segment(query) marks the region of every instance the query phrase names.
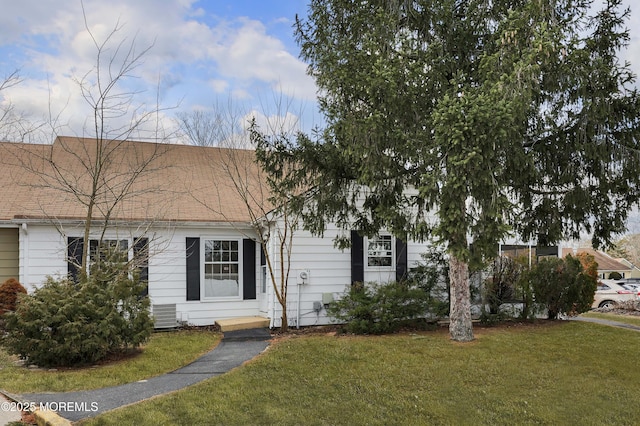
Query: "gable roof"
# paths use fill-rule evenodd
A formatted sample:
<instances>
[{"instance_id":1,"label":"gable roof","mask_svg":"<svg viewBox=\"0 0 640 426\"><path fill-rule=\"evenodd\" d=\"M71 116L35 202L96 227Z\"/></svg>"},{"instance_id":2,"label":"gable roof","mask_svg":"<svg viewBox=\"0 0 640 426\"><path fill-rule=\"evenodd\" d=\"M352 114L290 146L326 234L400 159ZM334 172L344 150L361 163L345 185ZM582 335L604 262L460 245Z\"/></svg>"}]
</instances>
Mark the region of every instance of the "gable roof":
<instances>
[{"instance_id":1,"label":"gable roof","mask_svg":"<svg viewBox=\"0 0 640 426\"><path fill-rule=\"evenodd\" d=\"M254 208L268 210L266 186L256 163L254 151L248 150L112 140L101 143L95 139L71 137L59 137L50 145L0 142L0 221L16 221L28 219L59 220L84 220L87 210L88 195L95 186L98 201L93 216L97 221L110 214L112 220L135 222L247 222L251 220L245 201L251 202ZM115 199L120 200L116 209L109 211ZM94 173L98 167L102 167L104 174ZM234 182L241 182L242 190L236 188ZM97 155L101 149L106 155ZM106 157L108 161L95 161Z\"/></svg>"},{"instance_id":2,"label":"gable roof","mask_svg":"<svg viewBox=\"0 0 640 426\"><path fill-rule=\"evenodd\" d=\"M598 265L598 271L630 271L632 268L629 266L624 264L613 258L607 254L600 251L595 250L592 248L578 248L576 253L586 253L593 256ZM569 254L573 254L573 248L563 248L562 253L562 258Z\"/></svg>"}]
</instances>

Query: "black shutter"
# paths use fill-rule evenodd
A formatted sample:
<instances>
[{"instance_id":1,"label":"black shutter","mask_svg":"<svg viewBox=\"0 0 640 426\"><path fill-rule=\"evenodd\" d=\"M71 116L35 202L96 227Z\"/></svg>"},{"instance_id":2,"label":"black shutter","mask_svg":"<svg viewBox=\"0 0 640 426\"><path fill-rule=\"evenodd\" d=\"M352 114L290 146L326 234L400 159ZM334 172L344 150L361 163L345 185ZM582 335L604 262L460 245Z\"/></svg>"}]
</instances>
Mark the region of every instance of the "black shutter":
<instances>
[{"instance_id":1,"label":"black shutter","mask_svg":"<svg viewBox=\"0 0 640 426\"><path fill-rule=\"evenodd\" d=\"M135 238L133 244L133 251L134 261L137 269L139 273L139 277L140 281L146 283L145 288L141 294L143 297L148 295L149 256L149 242L148 238Z\"/></svg>"},{"instance_id":2,"label":"black shutter","mask_svg":"<svg viewBox=\"0 0 640 426\"><path fill-rule=\"evenodd\" d=\"M73 237L68 237L67 242L67 255L68 275L70 279L74 282L78 283L80 267L82 264L83 238Z\"/></svg>"},{"instance_id":3,"label":"black shutter","mask_svg":"<svg viewBox=\"0 0 640 426\"><path fill-rule=\"evenodd\" d=\"M351 231L351 284L364 282L364 241L363 237L359 235L357 231Z\"/></svg>"},{"instance_id":4,"label":"black shutter","mask_svg":"<svg viewBox=\"0 0 640 426\"><path fill-rule=\"evenodd\" d=\"M200 300L200 238L186 238L186 300Z\"/></svg>"},{"instance_id":5,"label":"black shutter","mask_svg":"<svg viewBox=\"0 0 640 426\"><path fill-rule=\"evenodd\" d=\"M243 300L252 300L256 299L256 276L255 253L256 249L254 240L249 239L243 239L243 257L242 261L243 275Z\"/></svg>"},{"instance_id":6,"label":"black shutter","mask_svg":"<svg viewBox=\"0 0 640 426\"><path fill-rule=\"evenodd\" d=\"M400 282L401 281L407 278L408 259L407 258L407 246L406 242L399 238L396 238L396 242L395 246L396 250L396 281Z\"/></svg>"}]
</instances>

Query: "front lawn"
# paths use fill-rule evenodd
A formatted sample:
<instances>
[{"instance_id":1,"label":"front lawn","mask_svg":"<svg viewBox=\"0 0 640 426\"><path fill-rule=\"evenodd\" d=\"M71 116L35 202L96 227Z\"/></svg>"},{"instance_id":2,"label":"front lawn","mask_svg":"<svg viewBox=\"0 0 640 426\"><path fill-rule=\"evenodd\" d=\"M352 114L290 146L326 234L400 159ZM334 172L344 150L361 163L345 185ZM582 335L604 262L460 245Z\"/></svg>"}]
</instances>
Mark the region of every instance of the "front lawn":
<instances>
[{"instance_id":1,"label":"front lawn","mask_svg":"<svg viewBox=\"0 0 640 426\"><path fill-rule=\"evenodd\" d=\"M640 358L640 333L632 331L579 322L554 322L539 326L522 326L476 329L476 340L468 344L451 343L446 331L367 337L320 335L286 338L277 341L262 355L241 368L175 393L113 411L83 423L90 425L178 425L211 424L239 425L254 424L354 425L523 424L640 424L640 411L636 406L640 398L640 371L633 361Z\"/></svg>"},{"instance_id":2,"label":"front lawn","mask_svg":"<svg viewBox=\"0 0 640 426\"><path fill-rule=\"evenodd\" d=\"M96 366L76 369L62 369L51 371L27 368L15 365L15 358L9 356L0 347L0 388L13 393L60 392L94 389L122 384L148 378L172 371L191 362L215 346L220 340L220 334L206 331L190 330L188 331L154 333L142 352L127 359Z\"/></svg>"}]
</instances>

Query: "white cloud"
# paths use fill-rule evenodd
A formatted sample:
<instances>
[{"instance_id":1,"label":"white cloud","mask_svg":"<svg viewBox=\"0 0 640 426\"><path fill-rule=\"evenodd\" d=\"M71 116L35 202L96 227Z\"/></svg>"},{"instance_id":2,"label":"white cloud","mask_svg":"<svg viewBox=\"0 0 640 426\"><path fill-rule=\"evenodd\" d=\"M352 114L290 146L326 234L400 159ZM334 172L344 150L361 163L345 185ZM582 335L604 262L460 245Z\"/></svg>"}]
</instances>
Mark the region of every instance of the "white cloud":
<instances>
[{"instance_id":1,"label":"white cloud","mask_svg":"<svg viewBox=\"0 0 640 426\"><path fill-rule=\"evenodd\" d=\"M286 50L283 42L268 34L264 24L247 19L228 21L215 17L215 10L195 9L193 0L138 0L134 2L126 0L83 0L87 24L97 43L103 42L118 24L121 28L113 37L112 42L125 42L120 48L126 50L133 40L138 50L154 45L133 72L138 78L127 82L127 88L139 92L138 99L151 104L155 103L158 80L162 83L160 98L168 102L181 102L184 107L192 103L202 103L207 96L228 92L242 99L254 99L259 91L282 90L291 96L307 99L314 99L315 85L305 73L305 65ZM24 0L3 6L3 12L0 16L0 48L11 49L12 58L22 58L22 62L0 62L0 76L19 67L25 80L20 86L5 91L0 98L6 97L18 108L39 117L47 115L51 106L55 114L63 110L62 119L77 128L88 114L85 103L71 78L79 79L96 66L96 48L94 41L86 30L80 2L61 2L50 0ZM104 52L109 56L115 54L118 43L109 43ZM197 96L192 102L189 96Z\"/></svg>"},{"instance_id":2,"label":"white cloud","mask_svg":"<svg viewBox=\"0 0 640 426\"><path fill-rule=\"evenodd\" d=\"M215 93L223 93L228 89L229 85L229 84L226 80L220 79L213 79L209 81L209 86L213 89Z\"/></svg>"},{"instance_id":3,"label":"white cloud","mask_svg":"<svg viewBox=\"0 0 640 426\"><path fill-rule=\"evenodd\" d=\"M261 22L244 20L242 26L236 29L229 35L230 43L227 43L217 58L223 75L246 81L250 81L254 79L270 83L272 89L284 92L288 95L303 99L315 99L315 85L311 77L306 75L306 65L286 50L282 41L267 34L264 26Z\"/></svg>"}]
</instances>

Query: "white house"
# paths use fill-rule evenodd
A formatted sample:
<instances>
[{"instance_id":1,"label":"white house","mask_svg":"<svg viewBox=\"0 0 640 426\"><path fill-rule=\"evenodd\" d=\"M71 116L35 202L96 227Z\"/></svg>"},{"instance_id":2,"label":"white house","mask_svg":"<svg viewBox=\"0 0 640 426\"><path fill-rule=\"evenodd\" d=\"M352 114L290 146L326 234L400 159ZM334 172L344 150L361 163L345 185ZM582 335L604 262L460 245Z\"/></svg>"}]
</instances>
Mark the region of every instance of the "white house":
<instances>
[{"instance_id":1,"label":"white house","mask_svg":"<svg viewBox=\"0 0 640 426\"><path fill-rule=\"evenodd\" d=\"M256 193L263 191L251 151L229 149L116 141L109 142L113 147L105 173L104 191L98 194L91 236L86 243L83 238L87 199L92 183L90 170L95 163L97 141L90 139L60 137L51 145L1 143L0 153L0 282L14 276L30 290L40 286L48 276L59 277L77 275L76 259L87 242L93 251L103 230L103 242L128 250L131 259L137 258L143 278L148 279L148 292L155 315L169 318L165 324L184 322L196 325L207 325L221 319L249 316L260 316L272 319L272 325L279 326L279 308L265 270L264 260L245 202L228 175L229 158L255 189ZM407 246L384 234L374 241L357 240L354 250L339 251L333 247L332 236L338 229L329 229L325 238L317 238L299 230L294 238L289 289L289 319L292 326L329 323L324 306L355 279L385 281L396 277L396 269L406 272L408 261L418 261L420 249L417 245ZM123 188L138 164L153 159L122 197L105 230L102 219L111 206L111 198ZM278 259L274 240L269 245L272 259Z\"/></svg>"},{"instance_id":2,"label":"white house","mask_svg":"<svg viewBox=\"0 0 640 426\"><path fill-rule=\"evenodd\" d=\"M131 259L136 259L142 276L148 280L148 293L158 326L172 326L180 322L196 325L209 325L221 319L256 316L270 319L272 326L280 326L280 308L266 273L265 260L243 196L229 176L229 159L250 190L250 203L266 202L266 195L255 164L253 151L138 142L110 141L101 146L93 139L59 137L50 145L0 143L0 282L14 276L31 291L42 284L47 276L60 277L77 274L76 258L86 243L93 250L103 230L103 241L127 250ZM352 248L342 251L334 248L333 239L341 230L329 227L322 239L303 231L296 231L292 247L288 299L288 316L291 327L330 323L324 306L344 291L354 281L386 282L403 275L420 260L426 246L412 241L404 242L384 232L372 239L363 238L351 231ZM96 149L109 148L94 207L94 223L88 243L83 237L87 206L87 195L95 184L91 170L96 163ZM271 259L278 259L277 242L272 238L267 245ZM102 227L103 219L107 213L110 217L109 227ZM115 196L121 196L116 209L112 208ZM130 177L139 172L132 185ZM269 226L280 226L277 220Z\"/></svg>"}]
</instances>

